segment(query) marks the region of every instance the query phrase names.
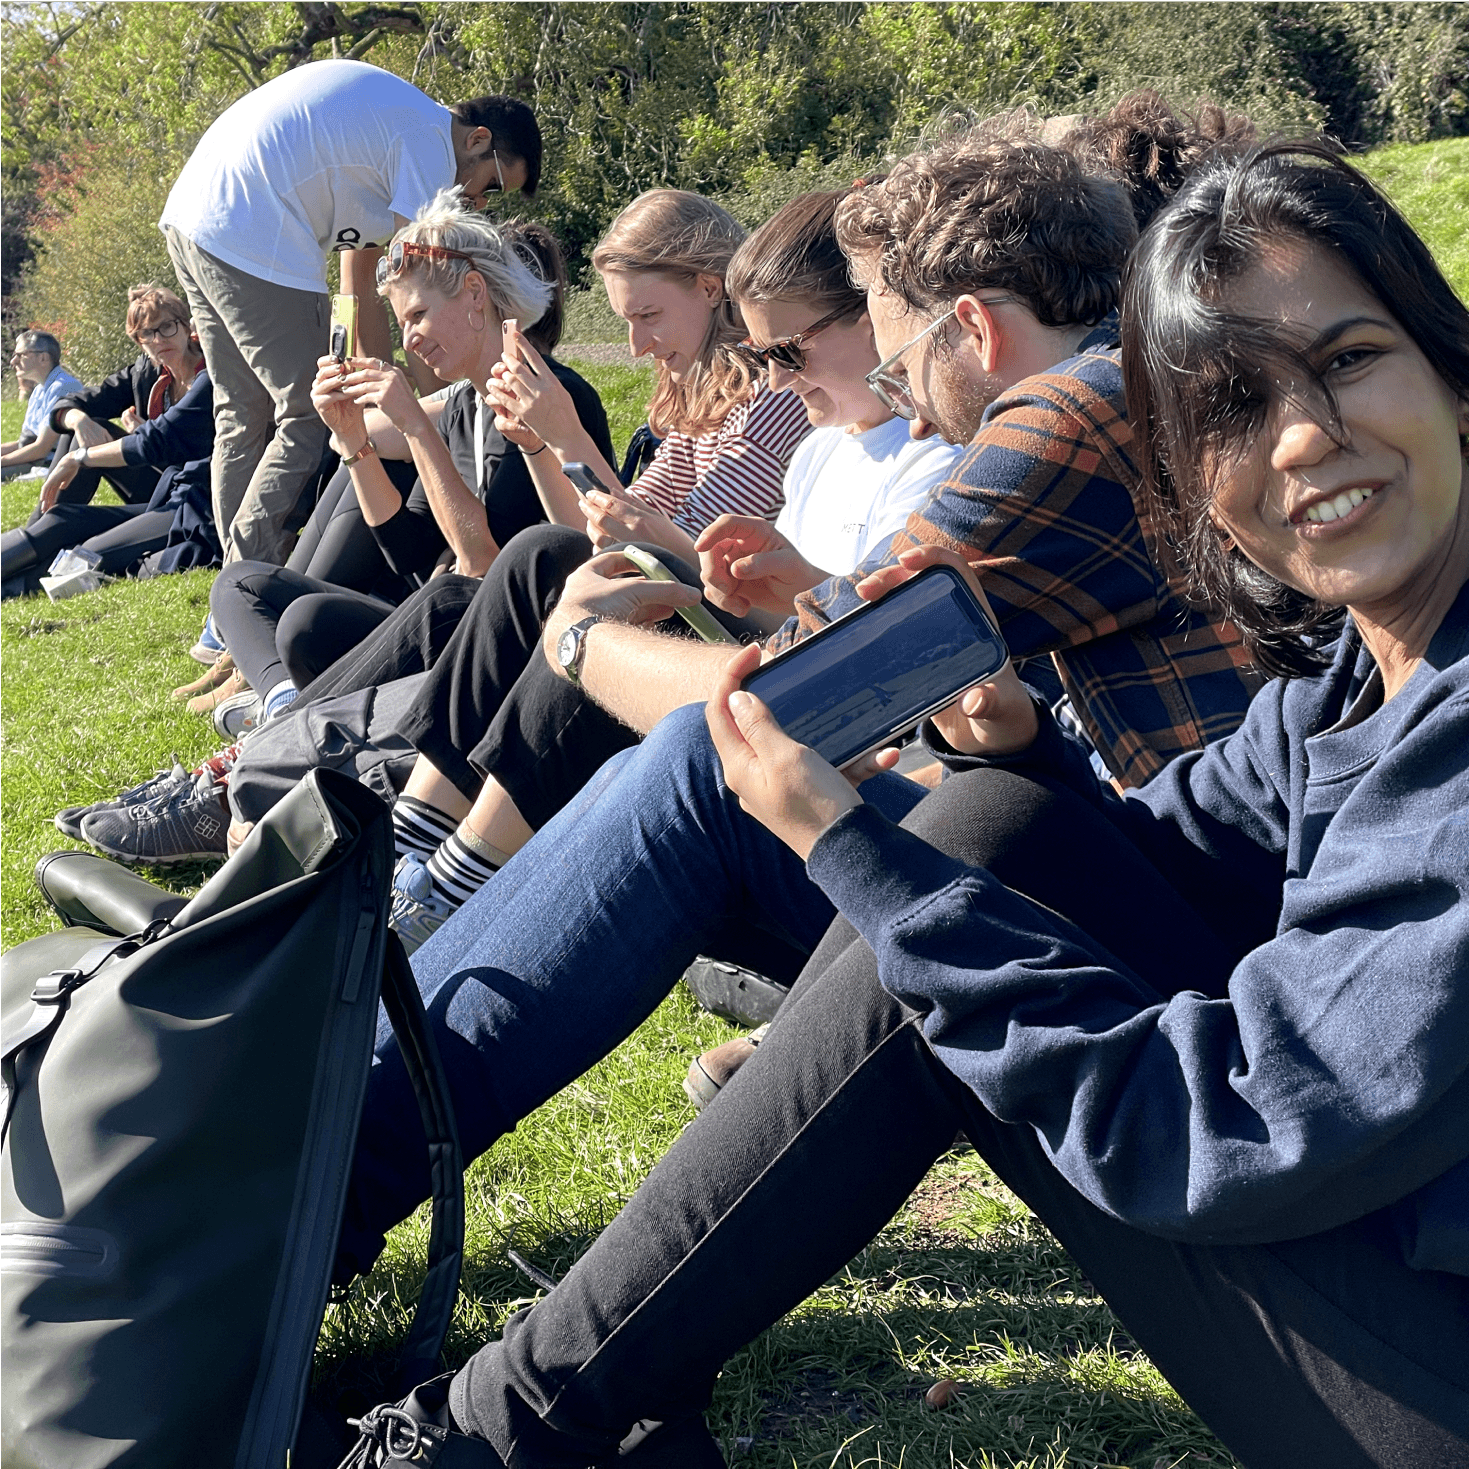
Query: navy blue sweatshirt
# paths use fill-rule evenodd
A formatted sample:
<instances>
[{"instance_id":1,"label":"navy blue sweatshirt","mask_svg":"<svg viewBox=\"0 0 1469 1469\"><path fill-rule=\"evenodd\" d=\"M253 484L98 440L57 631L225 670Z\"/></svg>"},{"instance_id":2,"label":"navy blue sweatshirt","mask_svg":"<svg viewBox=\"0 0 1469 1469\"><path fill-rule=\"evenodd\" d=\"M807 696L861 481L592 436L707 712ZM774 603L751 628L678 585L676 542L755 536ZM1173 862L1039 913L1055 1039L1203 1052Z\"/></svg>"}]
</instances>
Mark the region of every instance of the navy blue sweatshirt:
<instances>
[{"instance_id":1,"label":"navy blue sweatshirt","mask_svg":"<svg viewBox=\"0 0 1469 1469\"><path fill-rule=\"evenodd\" d=\"M924 1032L939 1057L998 1118L1031 1125L1062 1175L1094 1204L1149 1233L1204 1242L1255 1243L1307 1236L1385 1209L1411 1266L1469 1275L1469 586L1464 587L1409 682L1384 705L1375 665L1350 624L1326 673L1266 686L1233 736L1171 763L1147 785L1120 798L1095 780L1083 755L1044 713L1040 737L1025 754L996 764L1060 779L1098 806L1182 885L1217 870L1278 903L1277 927L1237 965L1224 998L1152 990L1082 931L861 806L834 823L811 851L807 870L874 949L885 989L925 1014Z\"/></svg>"}]
</instances>

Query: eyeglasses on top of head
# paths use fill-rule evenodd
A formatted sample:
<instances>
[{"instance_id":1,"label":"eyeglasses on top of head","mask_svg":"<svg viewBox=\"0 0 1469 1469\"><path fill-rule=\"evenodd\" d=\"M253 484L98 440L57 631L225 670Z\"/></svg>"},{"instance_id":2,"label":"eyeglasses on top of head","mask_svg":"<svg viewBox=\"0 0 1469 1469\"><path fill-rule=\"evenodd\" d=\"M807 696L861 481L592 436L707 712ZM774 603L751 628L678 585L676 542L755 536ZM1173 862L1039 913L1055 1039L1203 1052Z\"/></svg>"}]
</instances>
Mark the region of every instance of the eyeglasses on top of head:
<instances>
[{"instance_id":1,"label":"eyeglasses on top of head","mask_svg":"<svg viewBox=\"0 0 1469 1469\"><path fill-rule=\"evenodd\" d=\"M169 318L149 327L140 327L134 334L134 339L140 346L154 340L168 340L176 336L182 324L177 319Z\"/></svg>"},{"instance_id":2,"label":"eyeglasses on top of head","mask_svg":"<svg viewBox=\"0 0 1469 1469\"><path fill-rule=\"evenodd\" d=\"M910 421L917 416L908 381L893 376L890 370L909 351L925 338L957 316L957 305L934 319L917 334L882 361L864 377L868 386L883 405L896 415ZM996 306L1017 300L1015 296L1006 295L983 300L980 304L987 306Z\"/></svg>"},{"instance_id":3,"label":"eyeglasses on top of head","mask_svg":"<svg viewBox=\"0 0 1469 1469\"><path fill-rule=\"evenodd\" d=\"M859 315L865 308L865 303L849 303L821 318L799 332L760 348L746 341L734 345L734 349L741 357L759 370L764 370L771 361L784 370L794 373L805 372L807 360L802 348L803 343L825 328L843 319Z\"/></svg>"},{"instance_id":4,"label":"eyeglasses on top of head","mask_svg":"<svg viewBox=\"0 0 1469 1469\"><path fill-rule=\"evenodd\" d=\"M376 283L380 287L403 270L406 262L416 258L433 261L462 260L472 263L473 257L467 253L443 247L396 240L378 261L376 269Z\"/></svg>"}]
</instances>

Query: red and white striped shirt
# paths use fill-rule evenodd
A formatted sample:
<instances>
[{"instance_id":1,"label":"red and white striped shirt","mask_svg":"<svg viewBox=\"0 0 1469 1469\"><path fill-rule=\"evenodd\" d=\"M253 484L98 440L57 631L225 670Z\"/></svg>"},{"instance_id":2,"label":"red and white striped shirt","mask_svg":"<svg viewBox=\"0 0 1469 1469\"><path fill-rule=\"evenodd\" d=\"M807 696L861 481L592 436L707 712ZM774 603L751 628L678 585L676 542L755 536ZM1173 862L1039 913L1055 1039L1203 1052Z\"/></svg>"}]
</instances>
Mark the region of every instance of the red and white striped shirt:
<instances>
[{"instance_id":1,"label":"red and white striped shirt","mask_svg":"<svg viewBox=\"0 0 1469 1469\"><path fill-rule=\"evenodd\" d=\"M790 390L772 393L763 382L750 400L731 411L716 431L694 437L672 430L660 445L648 469L636 480L630 491L671 519L693 538L724 512L774 520L784 504L784 473L795 450L812 428L800 398Z\"/></svg>"}]
</instances>

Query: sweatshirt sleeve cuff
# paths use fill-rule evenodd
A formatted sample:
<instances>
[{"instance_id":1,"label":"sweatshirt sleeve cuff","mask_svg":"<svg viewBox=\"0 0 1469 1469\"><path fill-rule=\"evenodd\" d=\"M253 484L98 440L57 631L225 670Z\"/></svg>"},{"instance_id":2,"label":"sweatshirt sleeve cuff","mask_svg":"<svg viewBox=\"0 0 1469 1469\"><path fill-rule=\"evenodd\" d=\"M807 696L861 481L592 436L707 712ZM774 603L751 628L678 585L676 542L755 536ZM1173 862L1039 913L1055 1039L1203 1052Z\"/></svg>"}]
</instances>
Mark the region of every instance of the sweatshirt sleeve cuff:
<instances>
[{"instance_id":1,"label":"sweatshirt sleeve cuff","mask_svg":"<svg viewBox=\"0 0 1469 1469\"><path fill-rule=\"evenodd\" d=\"M125 436L119 441L124 464L130 466L143 464L147 462L142 446L141 436L137 434L130 434Z\"/></svg>"},{"instance_id":2,"label":"sweatshirt sleeve cuff","mask_svg":"<svg viewBox=\"0 0 1469 1469\"><path fill-rule=\"evenodd\" d=\"M1066 739L1045 700L1031 690L1031 695L1038 722L1037 736L1026 749L1006 755L967 754L955 750L938 730L931 719L925 720L920 729L921 743L948 771L957 772L989 767L1043 771L1056 769L1065 762Z\"/></svg>"},{"instance_id":3,"label":"sweatshirt sleeve cuff","mask_svg":"<svg viewBox=\"0 0 1469 1469\"><path fill-rule=\"evenodd\" d=\"M807 858L807 873L870 943L884 926L948 884L975 872L890 820L873 806L864 804L847 811L819 837Z\"/></svg>"}]
</instances>

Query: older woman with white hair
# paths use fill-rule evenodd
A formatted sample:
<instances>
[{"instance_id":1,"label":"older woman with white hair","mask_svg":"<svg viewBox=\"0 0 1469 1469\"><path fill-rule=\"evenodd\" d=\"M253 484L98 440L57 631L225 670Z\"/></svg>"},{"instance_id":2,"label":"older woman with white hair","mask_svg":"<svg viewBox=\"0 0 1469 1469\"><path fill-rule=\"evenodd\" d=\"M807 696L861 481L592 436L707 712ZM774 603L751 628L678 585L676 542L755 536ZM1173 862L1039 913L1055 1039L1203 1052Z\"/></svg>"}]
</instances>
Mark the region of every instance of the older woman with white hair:
<instances>
[{"instance_id":1,"label":"older woman with white hair","mask_svg":"<svg viewBox=\"0 0 1469 1469\"><path fill-rule=\"evenodd\" d=\"M436 576L434 597L467 604L475 586L508 539L531 524L576 514L574 493L559 504L539 492L527 466L530 455L499 430L484 390L501 355L503 321L511 318L530 324L555 308L557 288L545 241L531 240L529 227L500 226L465 209L453 191L444 191L395 237L379 266L379 287L401 324L405 346L452 387L442 400L420 401L403 369L376 358L322 359L312 396L348 472L359 509L390 569L413 581L443 570L455 574L451 584ZM391 610L386 602L291 569L243 561L225 569L210 598L216 625L238 671L233 683L222 685L216 723L227 737L246 719L265 717L288 705L304 674L315 675L377 626ZM548 355L544 366L566 390L581 424L608 458L613 454L606 418L596 391L583 378ZM383 460L411 460L418 478L405 495L384 466Z\"/></svg>"}]
</instances>

